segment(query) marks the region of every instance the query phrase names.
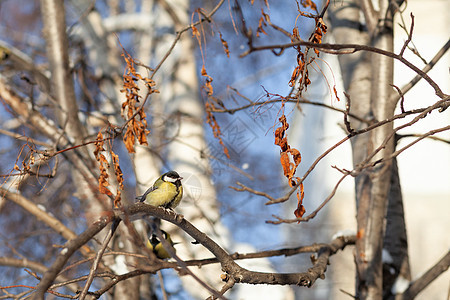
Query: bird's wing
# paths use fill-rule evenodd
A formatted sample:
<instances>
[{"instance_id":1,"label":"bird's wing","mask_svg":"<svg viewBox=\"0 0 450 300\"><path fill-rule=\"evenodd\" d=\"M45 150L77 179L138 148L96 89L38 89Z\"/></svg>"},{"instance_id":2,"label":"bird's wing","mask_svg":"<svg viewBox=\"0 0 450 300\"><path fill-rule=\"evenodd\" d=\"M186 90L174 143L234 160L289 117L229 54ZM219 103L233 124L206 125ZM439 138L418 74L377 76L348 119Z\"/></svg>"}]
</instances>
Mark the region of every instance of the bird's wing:
<instances>
[{"instance_id":1,"label":"bird's wing","mask_svg":"<svg viewBox=\"0 0 450 300\"><path fill-rule=\"evenodd\" d=\"M139 202L144 202L146 198L147 195L156 189L155 185L154 185L148 189L147 190L143 195L139 196L136 197L137 200L139 200Z\"/></svg>"}]
</instances>

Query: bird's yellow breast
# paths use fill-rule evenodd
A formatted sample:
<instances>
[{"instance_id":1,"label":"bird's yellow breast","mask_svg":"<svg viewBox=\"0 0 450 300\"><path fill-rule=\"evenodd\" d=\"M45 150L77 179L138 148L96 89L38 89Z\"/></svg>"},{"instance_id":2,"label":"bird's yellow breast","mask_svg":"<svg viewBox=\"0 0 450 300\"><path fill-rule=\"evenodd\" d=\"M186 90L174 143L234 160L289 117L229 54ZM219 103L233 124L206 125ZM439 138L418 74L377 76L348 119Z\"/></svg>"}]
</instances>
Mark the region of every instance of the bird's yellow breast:
<instances>
[{"instance_id":1,"label":"bird's yellow breast","mask_svg":"<svg viewBox=\"0 0 450 300\"><path fill-rule=\"evenodd\" d=\"M162 259L166 259L171 257L167 250L165 249L160 241L155 245L154 245L149 241L151 240L147 240L147 242L146 247L154 253L158 258Z\"/></svg>"},{"instance_id":2,"label":"bird's yellow breast","mask_svg":"<svg viewBox=\"0 0 450 300\"><path fill-rule=\"evenodd\" d=\"M181 186L177 189L176 185L168 182L163 182L159 187L148 194L145 201L148 204L155 206L161 206L168 207L169 205L173 208L180 202L182 194L182 188Z\"/></svg>"}]
</instances>

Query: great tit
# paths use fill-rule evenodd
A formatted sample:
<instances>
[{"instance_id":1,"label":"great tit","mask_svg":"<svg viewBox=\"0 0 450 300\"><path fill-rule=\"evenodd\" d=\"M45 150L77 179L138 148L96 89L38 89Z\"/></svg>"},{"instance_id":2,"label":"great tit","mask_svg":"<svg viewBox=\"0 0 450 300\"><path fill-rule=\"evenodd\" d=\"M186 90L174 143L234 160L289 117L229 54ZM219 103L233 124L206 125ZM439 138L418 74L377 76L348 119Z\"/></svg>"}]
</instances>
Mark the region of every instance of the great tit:
<instances>
[{"instance_id":1,"label":"great tit","mask_svg":"<svg viewBox=\"0 0 450 300\"><path fill-rule=\"evenodd\" d=\"M136 197L140 202L144 202L147 204L158 207L171 208L175 208L180 202L182 198L183 193L183 189L181 181L182 177L178 173L174 171L169 171L158 178L155 182L142 196Z\"/></svg>"},{"instance_id":2,"label":"great tit","mask_svg":"<svg viewBox=\"0 0 450 300\"><path fill-rule=\"evenodd\" d=\"M155 234L152 234L148 239L146 245L146 247L150 250L160 259L166 259L172 257L169 253L164 247L162 243L159 239ZM161 231L164 237L171 246L175 245L170 236L167 232L166 232L162 230Z\"/></svg>"}]
</instances>

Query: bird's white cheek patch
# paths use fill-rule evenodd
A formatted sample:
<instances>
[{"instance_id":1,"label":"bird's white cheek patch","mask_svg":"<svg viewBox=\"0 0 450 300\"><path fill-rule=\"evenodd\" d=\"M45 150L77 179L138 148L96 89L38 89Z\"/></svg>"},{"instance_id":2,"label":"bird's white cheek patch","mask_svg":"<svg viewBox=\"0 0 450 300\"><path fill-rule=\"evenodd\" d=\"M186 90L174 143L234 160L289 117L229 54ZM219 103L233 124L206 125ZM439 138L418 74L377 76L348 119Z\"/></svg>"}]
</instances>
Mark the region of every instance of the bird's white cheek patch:
<instances>
[{"instance_id":1,"label":"bird's white cheek patch","mask_svg":"<svg viewBox=\"0 0 450 300\"><path fill-rule=\"evenodd\" d=\"M177 181L177 180L178 179L174 178L168 176L164 176L164 181L173 183Z\"/></svg>"}]
</instances>

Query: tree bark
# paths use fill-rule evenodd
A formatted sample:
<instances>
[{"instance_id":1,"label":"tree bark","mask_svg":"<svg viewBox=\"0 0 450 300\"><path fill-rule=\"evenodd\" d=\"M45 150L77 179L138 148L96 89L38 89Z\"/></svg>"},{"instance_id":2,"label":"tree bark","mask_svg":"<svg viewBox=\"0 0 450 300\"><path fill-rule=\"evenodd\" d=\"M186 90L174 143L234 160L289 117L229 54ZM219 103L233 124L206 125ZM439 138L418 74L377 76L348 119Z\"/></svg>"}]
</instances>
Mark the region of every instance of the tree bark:
<instances>
[{"instance_id":1,"label":"tree bark","mask_svg":"<svg viewBox=\"0 0 450 300\"><path fill-rule=\"evenodd\" d=\"M51 92L60 106L58 115L60 125L75 142L80 142L84 136L83 126L81 126L78 116L78 106L76 100L71 70L69 65L68 44L68 40L66 32L65 13L64 2L55 0L41 0L41 8L44 27L43 31L47 47L47 57L50 63L51 79Z\"/></svg>"}]
</instances>

